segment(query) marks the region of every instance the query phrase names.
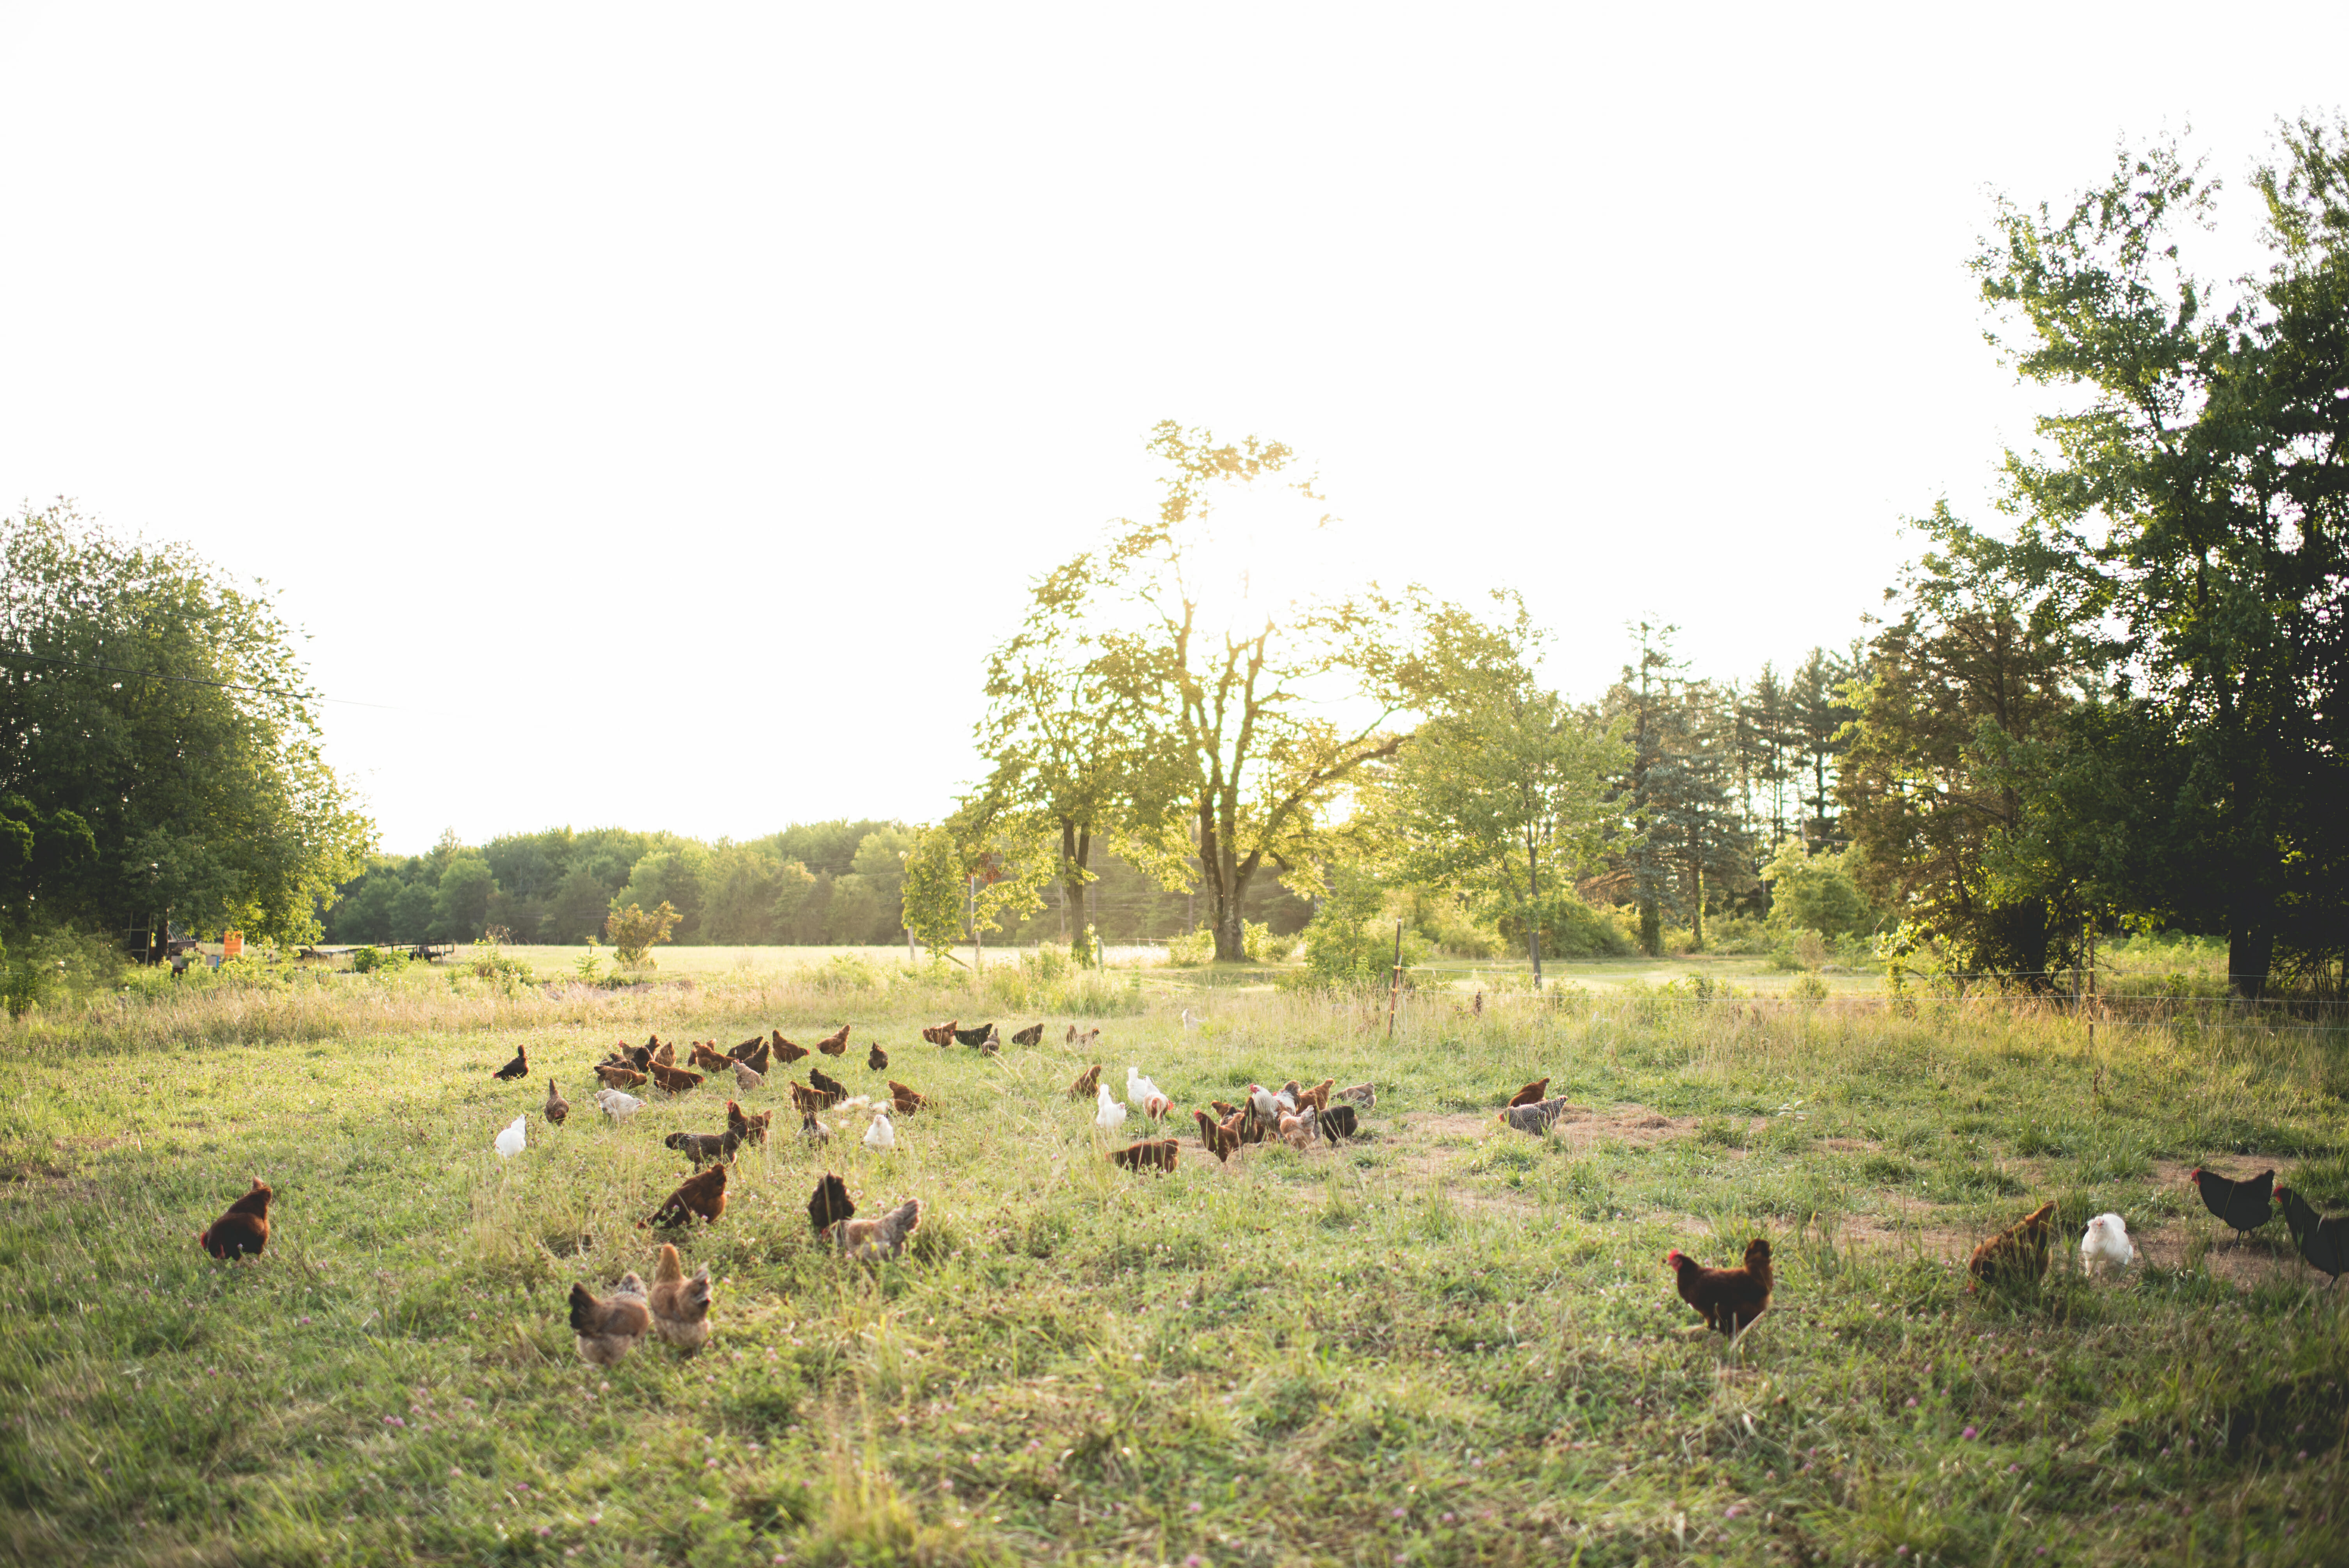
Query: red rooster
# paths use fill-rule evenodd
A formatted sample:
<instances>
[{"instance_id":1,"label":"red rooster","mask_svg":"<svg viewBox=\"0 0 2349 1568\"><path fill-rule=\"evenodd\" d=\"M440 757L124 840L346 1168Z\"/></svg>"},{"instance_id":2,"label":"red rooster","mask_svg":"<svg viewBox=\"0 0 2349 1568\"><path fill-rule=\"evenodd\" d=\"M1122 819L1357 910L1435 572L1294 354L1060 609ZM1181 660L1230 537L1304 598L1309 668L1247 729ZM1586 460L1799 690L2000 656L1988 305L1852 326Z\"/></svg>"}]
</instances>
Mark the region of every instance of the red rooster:
<instances>
[{"instance_id":1,"label":"red rooster","mask_svg":"<svg viewBox=\"0 0 2349 1568\"><path fill-rule=\"evenodd\" d=\"M1708 1326L1734 1337L1766 1310L1773 1284L1771 1249L1766 1240L1757 1238L1747 1243L1743 1267L1719 1269L1705 1267L1674 1249L1664 1261L1676 1272L1678 1295L1702 1315Z\"/></svg>"}]
</instances>

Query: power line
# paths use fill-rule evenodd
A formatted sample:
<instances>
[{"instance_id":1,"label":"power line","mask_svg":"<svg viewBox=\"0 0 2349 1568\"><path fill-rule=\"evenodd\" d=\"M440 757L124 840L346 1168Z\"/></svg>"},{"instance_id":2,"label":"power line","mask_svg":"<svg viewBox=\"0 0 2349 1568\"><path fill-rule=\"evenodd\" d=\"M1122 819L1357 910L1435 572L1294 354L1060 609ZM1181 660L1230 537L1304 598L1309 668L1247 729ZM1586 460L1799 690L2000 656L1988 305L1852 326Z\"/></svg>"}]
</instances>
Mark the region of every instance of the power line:
<instances>
[{"instance_id":1,"label":"power line","mask_svg":"<svg viewBox=\"0 0 2349 1568\"><path fill-rule=\"evenodd\" d=\"M21 658L39 660L78 672L98 672L128 675L143 679L196 685L266 695L287 695L342 706L351 706L399 713L407 710L394 707L325 696L314 693L174 676L104 665L80 665L53 656L20 651L0 654L0 660Z\"/></svg>"}]
</instances>

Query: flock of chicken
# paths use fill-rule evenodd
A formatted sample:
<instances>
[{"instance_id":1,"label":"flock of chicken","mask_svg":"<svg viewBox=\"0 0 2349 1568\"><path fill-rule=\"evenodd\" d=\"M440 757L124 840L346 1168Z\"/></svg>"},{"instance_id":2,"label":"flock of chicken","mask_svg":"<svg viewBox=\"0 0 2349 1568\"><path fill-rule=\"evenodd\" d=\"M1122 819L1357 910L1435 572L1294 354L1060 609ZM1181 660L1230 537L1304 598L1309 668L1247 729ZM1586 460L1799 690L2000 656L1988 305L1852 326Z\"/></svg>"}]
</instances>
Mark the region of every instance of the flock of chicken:
<instances>
[{"instance_id":1,"label":"flock of chicken","mask_svg":"<svg viewBox=\"0 0 2349 1568\"><path fill-rule=\"evenodd\" d=\"M712 1290L707 1264L686 1277L675 1245L661 1243L650 1288L632 1271L603 1299L574 1283L568 1315L580 1357L596 1366L616 1365L648 1331L690 1354L709 1340ZM761 1087L771 1069L819 1055L845 1057L849 1025L807 1048L774 1031L720 1053L712 1042L688 1042L688 1066L678 1066L673 1044L651 1037L643 1047L622 1047L592 1069L602 1081L595 1100L606 1118L624 1122L647 1103L626 1090L648 1084L668 1095L688 1094L713 1076L730 1077L741 1094ZM1276 1138L1298 1151L1357 1135L1357 1109L1373 1109L1377 1094L1370 1082L1338 1090L1330 1078L1307 1088L1293 1078L1276 1090L1251 1082L1240 1105L1216 1100L1193 1112L1202 1146L1223 1163L1247 1145ZM2265 1225L2280 1202L2302 1258L2334 1280L2349 1269L2349 1218L2321 1216L2289 1187L2274 1187L2272 1169L2240 1181L2199 1168L2189 1173L2207 1208L2240 1234ZM670 1133L664 1145L688 1157L694 1171L636 1228L716 1222L726 1209L727 1170L741 1146L765 1143L772 1111L750 1115L730 1098L723 1133ZM1680 1297L1732 1342L1766 1310L1775 1283L1769 1242L1754 1238L1737 1267L1707 1268L1675 1249L1667 1255ZM841 1176L826 1171L805 1206L816 1238L854 1260L877 1261L898 1257L921 1222L920 1198L862 1221ZM891 1078L886 1101L854 1094L811 1062L806 1083L788 1083L805 1141L828 1142L843 1122L821 1119L831 1109L869 1117L863 1145L878 1152L895 1147L891 1116L909 1117L931 1103L926 1097ZM1974 1249L1968 1268L1978 1283L1992 1284L2040 1278L2050 1264L2056 1207L2051 1201ZM1132 1065L1122 1102L1103 1083L1096 1062L1069 1086L1071 1100L1093 1099L1096 1129L1114 1136L1132 1112L1161 1124L1173 1113L1172 1099ZM269 1239L272 1189L260 1179L196 1240L215 1259L260 1254ZM2106 1212L2089 1221L2079 1248L2089 1275L2128 1268L2138 1257L2121 1215ZM1497 1115L1504 1125L1539 1135L1558 1119L1568 1101L1547 1097L1547 1078L1523 1085ZM1177 1167L1179 1139L1143 1139L1108 1151L1122 1169L1170 1172ZM992 1024L968 1030L953 1021L921 1031L926 1043L998 1052L1003 1040ZM498 1153L509 1159L525 1148L527 1116L520 1116L495 1138ZM550 1078L543 1110L550 1123L563 1124L572 1109ZM492 1077L510 1082L528 1076L525 1047ZM889 1056L877 1043L867 1051L867 1068L885 1072ZM1023 1047L1041 1043L1040 1023L1010 1037ZM1101 1033L1070 1026L1068 1043L1091 1046Z\"/></svg>"}]
</instances>

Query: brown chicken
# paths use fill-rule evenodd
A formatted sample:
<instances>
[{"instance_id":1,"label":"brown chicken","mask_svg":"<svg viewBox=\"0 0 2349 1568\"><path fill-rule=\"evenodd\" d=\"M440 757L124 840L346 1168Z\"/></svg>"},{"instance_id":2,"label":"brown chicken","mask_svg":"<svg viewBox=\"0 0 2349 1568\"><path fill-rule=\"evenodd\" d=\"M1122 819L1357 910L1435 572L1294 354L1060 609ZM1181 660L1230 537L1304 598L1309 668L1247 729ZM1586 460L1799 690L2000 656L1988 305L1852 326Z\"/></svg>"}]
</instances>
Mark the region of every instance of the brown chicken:
<instances>
[{"instance_id":1,"label":"brown chicken","mask_svg":"<svg viewBox=\"0 0 2349 1568\"><path fill-rule=\"evenodd\" d=\"M893 1080L888 1080L887 1084L894 1109L900 1116L910 1116L930 1104L928 1098L906 1086Z\"/></svg>"},{"instance_id":2,"label":"brown chicken","mask_svg":"<svg viewBox=\"0 0 2349 1568\"><path fill-rule=\"evenodd\" d=\"M544 1114L549 1122L555 1125L562 1125L568 1116L571 1107L568 1101L560 1096L554 1080L550 1077L547 1083L547 1090L544 1105Z\"/></svg>"},{"instance_id":3,"label":"brown chicken","mask_svg":"<svg viewBox=\"0 0 2349 1568\"><path fill-rule=\"evenodd\" d=\"M1278 1130L1281 1140L1292 1149L1301 1152L1308 1149L1315 1138L1316 1118L1309 1112L1299 1114L1285 1114L1280 1117Z\"/></svg>"},{"instance_id":4,"label":"brown chicken","mask_svg":"<svg viewBox=\"0 0 2349 1568\"><path fill-rule=\"evenodd\" d=\"M1681 1298L1696 1310L1710 1326L1733 1337L1765 1311L1773 1285L1771 1250L1767 1241L1757 1237L1747 1243L1743 1267L1716 1269L1702 1266L1675 1249L1664 1260L1677 1274L1676 1287Z\"/></svg>"},{"instance_id":5,"label":"brown chicken","mask_svg":"<svg viewBox=\"0 0 2349 1568\"><path fill-rule=\"evenodd\" d=\"M268 1208L274 1197L273 1190L255 1176L247 1193L234 1202L212 1225L196 1236L200 1245L215 1259L226 1261L243 1255L258 1255L264 1250L270 1233Z\"/></svg>"},{"instance_id":6,"label":"brown chicken","mask_svg":"<svg viewBox=\"0 0 2349 1568\"><path fill-rule=\"evenodd\" d=\"M574 1283L569 1297L569 1320L578 1354L590 1364L607 1367L619 1364L653 1324L642 1281L633 1271L625 1274L611 1297L599 1301L580 1283Z\"/></svg>"},{"instance_id":7,"label":"brown chicken","mask_svg":"<svg viewBox=\"0 0 2349 1568\"><path fill-rule=\"evenodd\" d=\"M648 1303L653 1326L663 1339L691 1354L707 1344L710 1335L711 1283L706 1263L688 1279L684 1274L676 1246L664 1243L660 1247Z\"/></svg>"},{"instance_id":8,"label":"brown chicken","mask_svg":"<svg viewBox=\"0 0 2349 1568\"><path fill-rule=\"evenodd\" d=\"M648 1219L638 1222L637 1229L646 1229L655 1224L672 1225L688 1224L695 1215L714 1225L725 1210L728 1167L723 1163L717 1163L682 1183L670 1193Z\"/></svg>"},{"instance_id":9,"label":"brown chicken","mask_svg":"<svg viewBox=\"0 0 2349 1568\"><path fill-rule=\"evenodd\" d=\"M2050 1261L2054 1204L2052 1201L1977 1247L1970 1259L1968 1268L1978 1282L1994 1284L2039 1279L2045 1274Z\"/></svg>"},{"instance_id":10,"label":"brown chicken","mask_svg":"<svg viewBox=\"0 0 2349 1568\"><path fill-rule=\"evenodd\" d=\"M714 1042L695 1041L690 1043L689 1060L694 1068L706 1073L723 1073L730 1071L734 1059L714 1050Z\"/></svg>"},{"instance_id":11,"label":"brown chicken","mask_svg":"<svg viewBox=\"0 0 2349 1568\"><path fill-rule=\"evenodd\" d=\"M678 1131L667 1135L664 1140L664 1147L688 1154L697 1171L713 1161L728 1161L733 1158L740 1140L733 1133L704 1134Z\"/></svg>"},{"instance_id":12,"label":"brown chicken","mask_svg":"<svg viewBox=\"0 0 2349 1568\"><path fill-rule=\"evenodd\" d=\"M1164 1173L1175 1171L1179 1151L1178 1140L1174 1139L1137 1141L1124 1149L1112 1150L1110 1157L1120 1168L1134 1171L1151 1170Z\"/></svg>"},{"instance_id":13,"label":"brown chicken","mask_svg":"<svg viewBox=\"0 0 2349 1568\"><path fill-rule=\"evenodd\" d=\"M898 1257L919 1224L923 1206L919 1199L912 1199L873 1220L847 1220L834 1228L833 1238L843 1256L855 1261L880 1261Z\"/></svg>"},{"instance_id":14,"label":"brown chicken","mask_svg":"<svg viewBox=\"0 0 2349 1568\"><path fill-rule=\"evenodd\" d=\"M594 1069L605 1087L619 1088L628 1088L642 1085L647 1081L647 1073L628 1068L611 1064L600 1064Z\"/></svg>"},{"instance_id":15,"label":"brown chicken","mask_svg":"<svg viewBox=\"0 0 2349 1568\"><path fill-rule=\"evenodd\" d=\"M746 1060L765 1047L766 1040L764 1035L755 1035L730 1048L728 1054L736 1060Z\"/></svg>"},{"instance_id":16,"label":"brown chicken","mask_svg":"<svg viewBox=\"0 0 2349 1568\"><path fill-rule=\"evenodd\" d=\"M657 1065L674 1068L675 1064L675 1049L672 1042L660 1042L655 1039L647 1066Z\"/></svg>"},{"instance_id":17,"label":"brown chicken","mask_svg":"<svg viewBox=\"0 0 2349 1568\"><path fill-rule=\"evenodd\" d=\"M828 1097L827 1104L835 1104L850 1096L845 1085L831 1078L812 1064L808 1070L809 1084L818 1092Z\"/></svg>"},{"instance_id":18,"label":"brown chicken","mask_svg":"<svg viewBox=\"0 0 2349 1568\"><path fill-rule=\"evenodd\" d=\"M1546 1098L1549 1078L1529 1082L1520 1088L1506 1103L1506 1109L1513 1109L1537 1104Z\"/></svg>"},{"instance_id":19,"label":"brown chicken","mask_svg":"<svg viewBox=\"0 0 2349 1568\"><path fill-rule=\"evenodd\" d=\"M1317 1113L1327 1109L1331 1091L1334 1087L1334 1078L1326 1078L1319 1083L1308 1089L1301 1090L1299 1096L1299 1103L1300 1110L1309 1104Z\"/></svg>"},{"instance_id":20,"label":"brown chicken","mask_svg":"<svg viewBox=\"0 0 2349 1568\"><path fill-rule=\"evenodd\" d=\"M1040 1045L1045 1026L1040 1022L1025 1029L1016 1032L1011 1037L1014 1044L1030 1047Z\"/></svg>"},{"instance_id":21,"label":"brown chicken","mask_svg":"<svg viewBox=\"0 0 2349 1568\"><path fill-rule=\"evenodd\" d=\"M1227 1120L1239 1112L1239 1108L1220 1099L1211 1099L1210 1104L1218 1120Z\"/></svg>"},{"instance_id":22,"label":"brown chicken","mask_svg":"<svg viewBox=\"0 0 2349 1568\"><path fill-rule=\"evenodd\" d=\"M639 1071L645 1070L650 1064L653 1054L651 1045L638 1047L623 1047L623 1062Z\"/></svg>"},{"instance_id":23,"label":"brown chicken","mask_svg":"<svg viewBox=\"0 0 2349 1568\"><path fill-rule=\"evenodd\" d=\"M688 1092L704 1082L703 1075L655 1062L647 1069L654 1084L662 1090L673 1094Z\"/></svg>"},{"instance_id":24,"label":"brown chicken","mask_svg":"<svg viewBox=\"0 0 2349 1568\"><path fill-rule=\"evenodd\" d=\"M1065 1042L1088 1047L1098 1041L1102 1032L1097 1026L1087 1031L1081 1032L1072 1024L1069 1028Z\"/></svg>"},{"instance_id":25,"label":"brown chicken","mask_svg":"<svg viewBox=\"0 0 2349 1568\"><path fill-rule=\"evenodd\" d=\"M953 1045L958 1020L950 1020L941 1025L922 1028L921 1034L925 1042L943 1047Z\"/></svg>"},{"instance_id":26,"label":"brown chicken","mask_svg":"<svg viewBox=\"0 0 2349 1568\"><path fill-rule=\"evenodd\" d=\"M1102 1067L1099 1064L1093 1064L1082 1071L1071 1084L1067 1092L1071 1100L1082 1100L1094 1099Z\"/></svg>"},{"instance_id":27,"label":"brown chicken","mask_svg":"<svg viewBox=\"0 0 2349 1568\"><path fill-rule=\"evenodd\" d=\"M738 1057L737 1060L763 1077L770 1069L771 1054L768 1043L763 1038L756 1042L755 1048Z\"/></svg>"},{"instance_id":28,"label":"brown chicken","mask_svg":"<svg viewBox=\"0 0 2349 1568\"><path fill-rule=\"evenodd\" d=\"M795 1081L788 1082L793 1108L805 1118L830 1108L831 1100L822 1093Z\"/></svg>"},{"instance_id":29,"label":"brown chicken","mask_svg":"<svg viewBox=\"0 0 2349 1568\"><path fill-rule=\"evenodd\" d=\"M765 1145L773 1114L771 1110L753 1116L745 1113L736 1101L730 1099L726 1106L730 1133L741 1143Z\"/></svg>"},{"instance_id":30,"label":"brown chicken","mask_svg":"<svg viewBox=\"0 0 2349 1568\"><path fill-rule=\"evenodd\" d=\"M784 1065L790 1065L812 1054L809 1049L784 1037L777 1030L772 1032L772 1046L776 1060Z\"/></svg>"},{"instance_id":31,"label":"brown chicken","mask_svg":"<svg viewBox=\"0 0 2349 1568\"><path fill-rule=\"evenodd\" d=\"M886 1052L875 1042L868 1050L867 1062L868 1069L874 1071L885 1071L889 1064L889 1058Z\"/></svg>"},{"instance_id":32,"label":"brown chicken","mask_svg":"<svg viewBox=\"0 0 2349 1568\"><path fill-rule=\"evenodd\" d=\"M1195 1110L1195 1117L1198 1125L1203 1146L1216 1157L1219 1162L1226 1162L1238 1150L1240 1143L1236 1126L1228 1128L1219 1124L1205 1110Z\"/></svg>"},{"instance_id":33,"label":"brown chicken","mask_svg":"<svg viewBox=\"0 0 2349 1568\"><path fill-rule=\"evenodd\" d=\"M833 1034L817 1042L815 1049L828 1056L840 1057L844 1055L851 1026L843 1025Z\"/></svg>"}]
</instances>

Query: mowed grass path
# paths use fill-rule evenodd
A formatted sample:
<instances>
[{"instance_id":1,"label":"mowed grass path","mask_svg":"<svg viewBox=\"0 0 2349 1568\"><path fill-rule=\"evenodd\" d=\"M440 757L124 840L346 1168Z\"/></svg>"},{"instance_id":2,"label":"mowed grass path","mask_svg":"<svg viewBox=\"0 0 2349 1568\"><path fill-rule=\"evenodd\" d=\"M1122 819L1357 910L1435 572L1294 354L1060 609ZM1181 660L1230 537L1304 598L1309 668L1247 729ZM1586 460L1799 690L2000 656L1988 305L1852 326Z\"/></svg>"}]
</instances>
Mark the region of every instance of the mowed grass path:
<instances>
[{"instance_id":1,"label":"mowed grass path","mask_svg":"<svg viewBox=\"0 0 2349 1568\"><path fill-rule=\"evenodd\" d=\"M2243 1246L2220 1242L2176 1171L2206 1158L2240 1173L2274 1164L2327 1208L2349 1210L2349 1057L2337 1033L2104 1028L2095 1057L2067 1018L1606 997L1465 1009L1422 1000L1390 1046L1369 1007L1224 996L1200 1032L1147 995L1081 1057L1049 1009L1011 1015L907 981L869 995L707 982L672 994L496 1000L412 974L241 1004L191 998L182 1037L88 1021L17 1026L0 1139L0 1508L10 1557L48 1563L2340 1563L2349 1317L2292 1255L2281 1220ZM564 1322L567 1289L650 1269L654 1238L633 1226L686 1171L662 1135L722 1128L724 1093L706 1088L616 1127L595 1116L587 1066L622 1037L817 1037L846 1020L854 1051L824 1066L859 1090L895 1077L936 1098L885 1156L798 1144L780 1077L750 1108L779 1109L775 1141L742 1156L726 1218L684 1241L719 1279L713 1347L688 1359L651 1340L616 1370L582 1365ZM1380 1101L1358 1143L1304 1154L1257 1147L1218 1168L1191 1133L1172 1177L1120 1173L1063 1086L1090 1059L1118 1087L1134 1061L1188 1109L1255 1080L1374 1080ZM1779 1250L1778 1295L1734 1359L1687 1326L1661 1257L1674 1245L1723 1263L1756 1233ZM927 1217L905 1262L850 1267L812 1243L802 1204L827 1167L871 1210L918 1194ZM2061 1202L2060 1270L2043 1286L1973 1296L1954 1258L2045 1196ZM277 1190L273 1245L257 1263L215 1264L191 1239L257 1173ZM2123 1212L2148 1255L2131 1280L2092 1284L2069 1267L2081 1224L2105 1208ZM1009 1027L1050 1018L1046 1044L993 1057L921 1045L919 1024L998 1014ZM1541 1140L1500 1130L1490 1112L1520 1081L1542 1076L1588 1110ZM502 1165L490 1140L519 1111L530 1115L528 1152ZM578 1109L563 1130L538 1114L549 1070ZM534 1072L512 1086L487 1076L521 1042Z\"/></svg>"}]
</instances>

